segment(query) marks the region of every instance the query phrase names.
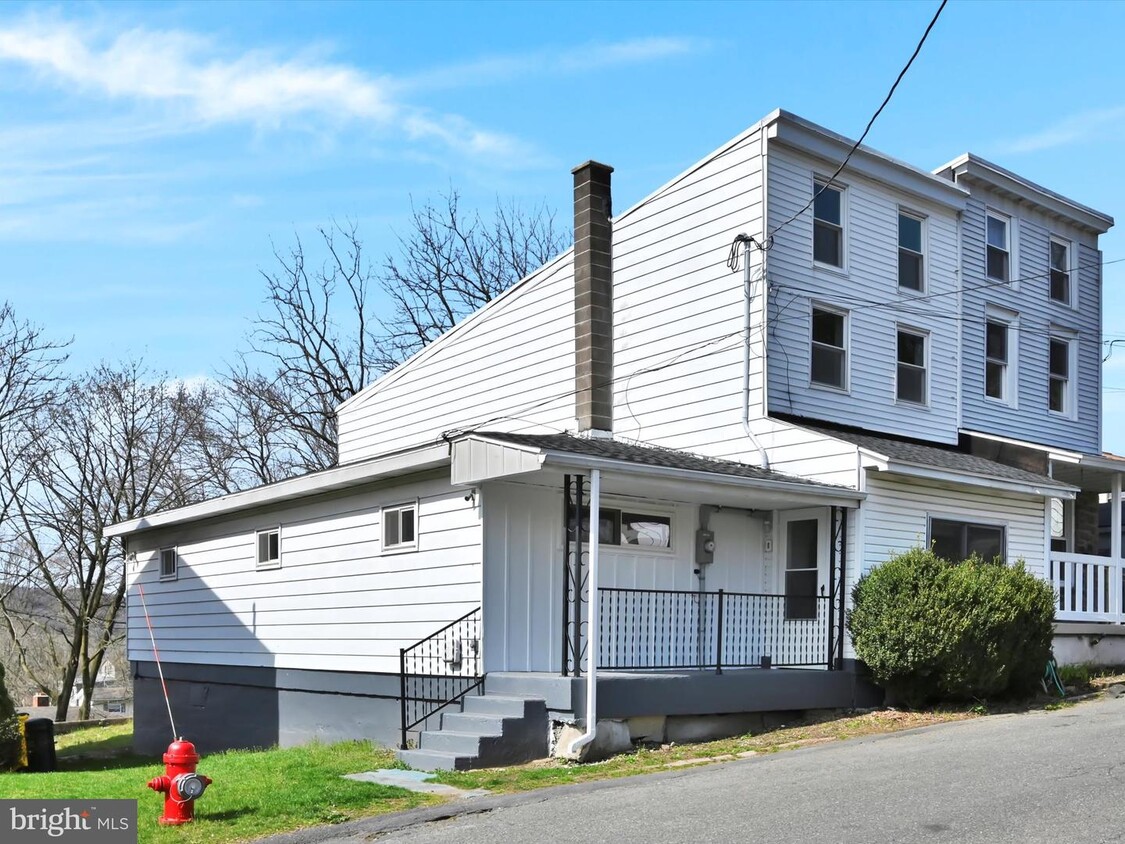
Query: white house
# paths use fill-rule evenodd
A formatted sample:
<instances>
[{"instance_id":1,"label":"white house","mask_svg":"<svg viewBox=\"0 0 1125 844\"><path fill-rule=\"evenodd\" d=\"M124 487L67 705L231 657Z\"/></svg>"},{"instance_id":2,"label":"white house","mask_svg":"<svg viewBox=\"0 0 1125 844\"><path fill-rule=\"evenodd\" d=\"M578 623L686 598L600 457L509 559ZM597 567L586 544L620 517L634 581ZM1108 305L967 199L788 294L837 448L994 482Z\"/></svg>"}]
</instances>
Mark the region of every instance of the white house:
<instances>
[{"instance_id":1,"label":"white house","mask_svg":"<svg viewBox=\"0 0 1125 844\"><path fill-rule=\"evenodd\" d=\"M861 573L893 554L930 541L949 556L1000 554L1056 583L1061 619L1087 623L1123 620L1120 541L1107 559L1095 554L1098 494L1119 495L1125 462L1100 454L1100 256L1096 241L1113 220L969 154L931 173L860 147L837 174L853 142L784 111L776 111L623 213L610 211L610 168L591 161L575 169L575 245L339 408L339 465L333 469L118 525L130 557L129 645L135 669L136 738L142 750L164 745L165 709L140 599L143 588L179 726L205 749L353 736L421 743L404 757L421 766L467 766L545 754L551 722L650 716L715 715L853 705L870 692L856 673L843 622L851 587ZM1081 628L1101 637L1120 628Z\"/></svg>"}]
</instances>

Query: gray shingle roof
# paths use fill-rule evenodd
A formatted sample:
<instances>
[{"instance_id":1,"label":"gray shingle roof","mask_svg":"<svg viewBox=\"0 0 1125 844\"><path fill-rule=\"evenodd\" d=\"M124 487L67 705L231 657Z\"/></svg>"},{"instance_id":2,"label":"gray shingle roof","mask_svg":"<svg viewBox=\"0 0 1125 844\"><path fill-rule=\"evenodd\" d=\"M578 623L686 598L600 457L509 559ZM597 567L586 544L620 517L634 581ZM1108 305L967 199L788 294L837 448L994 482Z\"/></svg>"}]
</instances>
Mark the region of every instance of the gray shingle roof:
<instances>
[{"instance_id":1,"label":"gray shingle roof","mask_svg":"<svg viewBox=\"0 0 1125 844\"><path fill-rule=\"evenodd\" d=\"M703 472L755 479L804 484L814 487L824 487L828 485L738 462L705 457L687 452L646 445L627 443L610 439L580 437L567 434L523 434L477 431L474 435L494 440L541 449L623 461L636 464Z\"/></svg>"},{"instance_id":2,"label":"gray shingle roof","mask_svg":"<svg viewBox=\"0 0 1125 844\"><path fill-rule=\"evenodd\" d=\"M890 459L921 465L1024 483L1055 486L1068 486L1055 479L950 448L928 445L890 437L820 426L792 420L801 427L854 444Z\"/></svg>"}]
</instances>

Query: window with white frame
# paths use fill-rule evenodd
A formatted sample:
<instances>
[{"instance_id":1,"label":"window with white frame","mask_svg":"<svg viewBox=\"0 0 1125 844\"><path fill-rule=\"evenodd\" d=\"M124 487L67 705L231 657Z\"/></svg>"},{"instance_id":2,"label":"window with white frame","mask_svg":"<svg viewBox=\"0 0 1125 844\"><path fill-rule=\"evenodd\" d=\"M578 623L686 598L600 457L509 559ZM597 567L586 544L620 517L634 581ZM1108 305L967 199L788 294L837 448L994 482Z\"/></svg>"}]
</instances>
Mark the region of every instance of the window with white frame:
<instances>
[{"instance_id":1,"label":"window with white frame","mask_svg":"<svg viewBox=\"0 0 1125 844\"><path fill-rule=\"evenodd\" d=\"M1050 298L1055 301L1070 305L1072 301L1072 294L1070 265L1070 242L1051 236L1049 243L1050 281Z\"/></svg>"},{"instance_id":2,"label":"window with white frame","mask_svg":"<svg viewBox=\"0 0 1125 844\"><path fill-rule=\"evenodd\" d=\"M261 569L279 568L281 564L280 551L280 528L274 528L256 532L256 568Z\"/></svg>"},{"instance_id":3,"label":"window with white frame","mask_svg":"<svg viewBox=\"0 0 1125 844\"><path fill-rule=\"evenodd\" d=\"M1072 416L1074 410L1072 364L1074 340L1067 337L1052 335L1049 340L1049 411Z\"/></svg>"},{"instance_id":4,"label":"window with white frame","mask_svg":"<svg viewBox=\"0 0 1125 844\"><path fill-rule=\"evenodd\" d=\"M985 396L1011 403L1013 396L1013 384L1011 360L1011 337L1012 323L997 316L989 316L986 320L985 345Z\"/></svg>"},{"instance_id":5,"label":"window with white frame","mask_svg":"<svg viewBox=\"0 0 1125 844\"><path fill-rule=\"evenodd\" d=\"M986 216L986 274L988 278L1006 282L1011 281L1010 228L1010 219L990 212Z\"/></svg>"},{"instance_id":6,"label":"window with white frame","mask_svg":"<svg viewBox=\"0 0 1125 844\"><path fill-rule=\"evenodd\" d=\"M603 545L659 549L672 549L672 535L671 516L602 506L599 510L599 545ZM580 509L582 521L581 541L589 543L590 534L590 511L588 505ZM568 530L573 540L577 528L577 521L573 506L570 506L568 518Z\"/></svg>"},{"instance_id":7,"label":"window with white frame","mask_svg":"<svg viewBox=\"0 0 1125 844\"><path fill-rule=\"evenodd\" d=\"M899 328L897 332L897 351L896 396L899 401L921 404L927 404L927 335L923 332L910 329Z\"/></svg>"},{"instance_id":8,"label":"window with white frame","mask_svg":"<svg viewBox=\"0 0 1125 844\"><path fill-rule=\"evenodd\" d=\"M814 183L815 198L814 203L813 257L815 262L841 268L844 266L844 241L843 190L818 178Z\"/></svg>"},{"instance_id":9,"label":"window with white frame","mask_svg":"<svg viewBox=\"0 0 1125 844\"><path fill-rule=\"evenodd\" d=\"M922 218L900 211L898 217L899 251L898 285L902 288L921 292L924 288L923 222Z\"/></svg>"},{"instance_id":10,"label":"window with white frame","mask_svg":"<svg viewBox=\"0 0 1125 844\"><path fill-rule=\"evenodd\" d=\"M384 507L382 512L383 532L383 550L396 550L407 549L416 547L417 541L417 502L389 507Z\"/></svg>"},{"instance_id":11,"label":"window with white frame","mask_svg":"<svg viewBox=\"0 0 1125 844\"><path fill-rule=\"evenodd\" d=\"M929 535L930 545L936 556L954 562L961 562L975 555L986 561L998 558L1006 561L1006 530L1004 526L978 523L942 518L931 517L929 521Z\"/></svg>"},{"instance_id":12,"label":"window with white frame","mask_svg":"<svg viewBox=\"0 0 1125 844\"><path fill-rule=\"evenodd\" d=\"M846 313L814 304L812 308L811 325L811 356L810 379L811 383L840 389L847 389L847 320Z\"/></svg>"},{"instance_id":13,"label":"window with white frame","mask_svg":"<svg viewBox=\"0 0 1125 844\"><path fill-rule=\"evenodd\" d=\"M174 580L178 578L178 552L176 547L164 548L160 550L160 580Z\"/></svg>"}]
</instances>

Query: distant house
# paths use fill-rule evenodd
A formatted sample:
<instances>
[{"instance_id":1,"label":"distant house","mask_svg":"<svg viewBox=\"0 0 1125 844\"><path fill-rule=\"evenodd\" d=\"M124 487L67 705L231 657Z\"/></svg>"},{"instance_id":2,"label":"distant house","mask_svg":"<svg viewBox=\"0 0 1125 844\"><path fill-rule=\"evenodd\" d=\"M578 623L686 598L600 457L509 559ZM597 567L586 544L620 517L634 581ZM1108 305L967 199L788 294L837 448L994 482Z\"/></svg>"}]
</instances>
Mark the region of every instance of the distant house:
<instances>
[{"instance_id":1,"label":"distant house","mask_svg":"<svg viewBox=\"0 0 1125 844\"><path fill-rule=\"evenodd\" d=\"M1119 541L1108 558L1096 557L1098 494L1120 495L1122 462L1100 454L1100 236L1113 220L970 154L930 173L861 147L836 176L853 142L787 112L777 110L621 214L611 214L610 167L590 161L575 170L575 245L339 408L339 465L333 469L118 525L128 549L130 657L134 662L138 746L154 752L166 741L165 710L137 590L143 584L180 729L207 749L351 735L421 743L404 757L419 766L466 766L543 754L554 723L600 718L675 717L853 705L864 696L843 626L851 588L860 574L897 552L932 543L943 555L1017 558L1057 588L1060 618L1089 622L1122 618ZM425 718L468 689L473 694L442 718ZM586 675L598 669L597 698L587 701Z\"/></svg>"}]
</instances>

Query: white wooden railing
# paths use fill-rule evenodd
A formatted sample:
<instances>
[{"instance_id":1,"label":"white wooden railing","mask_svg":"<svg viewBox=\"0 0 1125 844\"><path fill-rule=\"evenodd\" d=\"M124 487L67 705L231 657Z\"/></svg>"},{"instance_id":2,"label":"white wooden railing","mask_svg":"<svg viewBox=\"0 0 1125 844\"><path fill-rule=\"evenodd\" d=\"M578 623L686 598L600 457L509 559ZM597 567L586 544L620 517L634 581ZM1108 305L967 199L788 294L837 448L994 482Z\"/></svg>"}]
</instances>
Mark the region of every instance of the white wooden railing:
<instances>
[{"instance_id":1,"label":"white wooden railing","mask_svg":"<svg viewBox=\"0 0 1125 844\"><path fill-rule=\"evenodd\" d=\"M1088 555L1052 553L1048 567L1048 580L1056 594L1056 619L1062 621L1082 621L1125 622L1125 573L1122 558L1116 558Z\"/></svg>"}]
</instances>

